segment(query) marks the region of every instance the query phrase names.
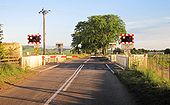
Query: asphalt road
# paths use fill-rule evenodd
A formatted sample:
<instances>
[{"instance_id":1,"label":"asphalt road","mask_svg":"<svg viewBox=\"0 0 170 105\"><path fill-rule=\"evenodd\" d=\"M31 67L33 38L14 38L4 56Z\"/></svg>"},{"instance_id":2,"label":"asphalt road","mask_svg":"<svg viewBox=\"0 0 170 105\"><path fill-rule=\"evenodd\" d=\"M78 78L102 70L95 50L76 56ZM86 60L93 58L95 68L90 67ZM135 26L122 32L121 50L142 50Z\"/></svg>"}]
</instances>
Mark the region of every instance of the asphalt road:
<instances>
[{"instance_id":1,"label":"asphalt road","mask_svg":"<svg viewBox=\"0 0 170 105\"><path fill-rule=\"evenodd\" d=\"M45 67L41 70L42 72L32 78L30 78L19 84L9 84L13 87L12 88L2 93L0 93L0 105L136 105L134 98L128 92L126 89L113 73L117 68L116 66L112 64L108 64L108 61L105 60L101 58L93 58L89 59L82 59L70 62L71 63L66 63L60 64L56 67L52 69L44 71ZM106 65L107 63L110 68L110 69L109 69ZM113 71L112 72L109 70L112 69Z\"/></svg>"}]
</instances>

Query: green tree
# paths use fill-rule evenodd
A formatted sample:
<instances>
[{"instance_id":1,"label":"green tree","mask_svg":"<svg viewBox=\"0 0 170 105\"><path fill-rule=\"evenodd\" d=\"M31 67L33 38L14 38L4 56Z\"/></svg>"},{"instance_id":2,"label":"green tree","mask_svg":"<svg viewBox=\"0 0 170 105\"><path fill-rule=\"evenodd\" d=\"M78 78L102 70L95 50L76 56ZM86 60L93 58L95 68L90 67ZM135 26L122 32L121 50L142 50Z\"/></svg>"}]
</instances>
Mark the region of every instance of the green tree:
<instances>
[{"instance_id":1,"label":"green tree","mask_svg":"<svg viewBox=\"0 0 170 105\"><path fill-rule=\"evenodd\" d=\"M164 50L165 55L166 54L170 54L170 49L168 48Z\"/></svg>"},{"instance_id":2,"label":"green tree","mask_svg":"<svg viewBox=\"0 0 170 105\"><path fill-rule=\"evenodd\" d=\"M135 48L134 48L132 49L131 50L131 54L137 54L138 52L139 51Z\"/></svg>"},{"instance_id":3,"label":"green tree","mask_svg":"<svg viewBox=\"0 0 170 105\"><path fill-rule=\"evenodd\" d=\"M74 34L72 34L72 39L73 37L72 44L73 48L78 52L80 48L81 50L82 51L88 53L96 53L101 49L103 54L105 55L108 48L110 42L115 42L118 40L120 32L121 33L126 33L125 24L120 18L119 16L115 15L96 15L98 16L94 16L88 17L88 20L86 21L80 22L76 25ZM78 46L81 45L81 48Z\"/></svg>"},{"instance_id":4,"label":"green tree","mask_svg":"<svg viewBox=\"0 0 170 105\"><path fill-rule=\"evenodd\" d=\"M132 50L131 48L131 53L134 54L144 54L148 52L148 51L142 48L143 49L139 49L133 48Z\"/></svg>"}]
</instances>

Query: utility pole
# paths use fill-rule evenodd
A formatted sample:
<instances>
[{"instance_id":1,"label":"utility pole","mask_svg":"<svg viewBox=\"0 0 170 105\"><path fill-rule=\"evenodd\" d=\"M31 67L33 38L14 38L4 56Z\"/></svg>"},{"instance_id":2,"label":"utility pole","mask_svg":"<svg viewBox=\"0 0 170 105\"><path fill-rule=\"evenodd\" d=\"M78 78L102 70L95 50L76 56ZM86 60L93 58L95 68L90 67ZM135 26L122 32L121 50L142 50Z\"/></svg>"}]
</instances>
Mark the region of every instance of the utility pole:
<instances>
[{"instance_id":1,"label":"utility pole","mask_svg":"<svg viewBox=\"0 0 170 105\"><path fill-rule=\"evenodd\" d=\"M43 15L43 55L45 55L45 48L46 50L45 46L46 44L45 43L46 37L45 39L46 35L46 14L50 12L52 10L45 10L44 8L38 13Z\"/></svg>"}]
</instances>

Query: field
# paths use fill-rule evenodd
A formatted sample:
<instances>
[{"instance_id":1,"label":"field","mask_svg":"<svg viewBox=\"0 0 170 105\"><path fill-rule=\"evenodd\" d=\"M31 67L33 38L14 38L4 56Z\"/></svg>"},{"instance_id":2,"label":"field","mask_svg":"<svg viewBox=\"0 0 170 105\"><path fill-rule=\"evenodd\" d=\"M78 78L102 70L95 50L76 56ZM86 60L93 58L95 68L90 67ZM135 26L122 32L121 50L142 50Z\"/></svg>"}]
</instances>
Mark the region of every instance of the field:
<instances>
[{"instance_id":1,"label":"field","mask_svg":"<svg viewBox=\"0 0 170 105\"><path fill-rule=\"evenodd\" d=\"M23 46L23 56L28 56L27 52L29 52L29 55L36 55L36 52L33 46ZM57 55L55 54L59 55L59 54L56 49L46 49L46 55ZM61 54L66 55L70 55L71 54L69 49L63 49L63 53ZM42 55L43 50L44 49L40 48L38 50L38 55Z\"/></svg>"}]
</instances>

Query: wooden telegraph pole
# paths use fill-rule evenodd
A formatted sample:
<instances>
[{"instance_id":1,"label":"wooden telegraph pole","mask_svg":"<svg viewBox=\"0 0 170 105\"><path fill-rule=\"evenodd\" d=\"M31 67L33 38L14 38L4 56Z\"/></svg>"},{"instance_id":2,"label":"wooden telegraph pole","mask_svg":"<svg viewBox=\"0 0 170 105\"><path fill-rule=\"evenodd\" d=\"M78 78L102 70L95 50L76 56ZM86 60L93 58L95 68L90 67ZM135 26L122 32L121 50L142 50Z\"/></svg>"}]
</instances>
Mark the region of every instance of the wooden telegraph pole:
<instances>
[{"instance_id":1,"label":"wooden telegraph pole","mask_svg":"<svg viewBox=\"0 0 170 105\"><path fill-rule=\"evenodd\" d=\"M38 13L43 15L43 55L45 55L45 50L46 48L45 47L46 43L45 45L46 35L46 14L50 12L52 10L45 10L44 8Z\"/></svg>"}]
</instances>

